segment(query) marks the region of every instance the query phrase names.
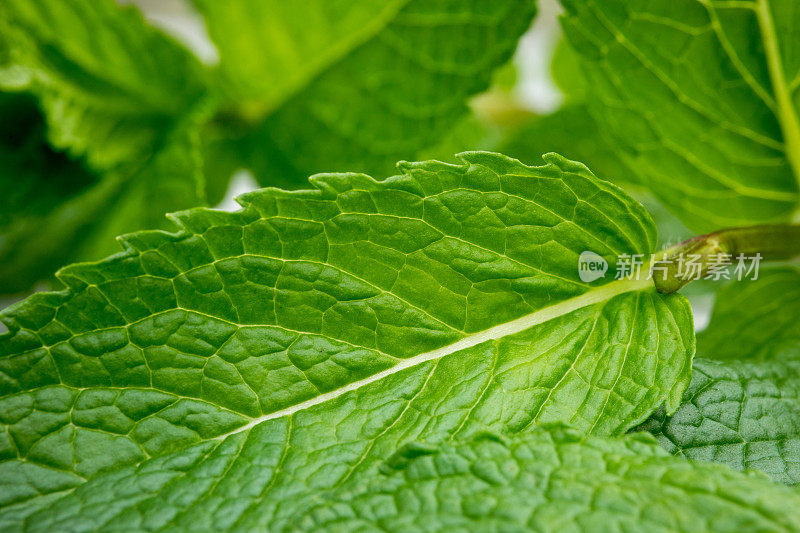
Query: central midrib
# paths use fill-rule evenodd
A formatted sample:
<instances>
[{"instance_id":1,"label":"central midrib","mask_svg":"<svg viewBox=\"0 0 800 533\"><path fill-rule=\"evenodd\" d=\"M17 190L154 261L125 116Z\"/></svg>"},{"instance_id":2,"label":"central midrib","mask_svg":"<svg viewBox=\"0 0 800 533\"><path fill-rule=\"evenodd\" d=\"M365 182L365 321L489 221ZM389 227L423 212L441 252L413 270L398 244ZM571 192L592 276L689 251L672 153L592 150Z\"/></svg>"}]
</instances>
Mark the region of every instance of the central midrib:
<instances>
[{"instance_id":1,"label":"central midrib","mask_svg":"<svg viewBox=\"0 0 800 533\"><path fill-rule=\"evenodd\" d=\"M783 134L786 154L796 182L800 189L800 122L787 85L778 42L768 0L758 0L757 16L766 57L768 69L772 83L777 105L777 117ZM795 221L800 221L800 205L796 205L793 217Z\"/></svg>"},{"instance_id":2,"label":"central midrib","mask_svg":"<svg viewBox=\"0 0 800 533\"><path fill-rule=\"evenodd\" d=\"M578 296L571 298L516 319L465 337L449 345L405 359L392 367L360 380L283 409L253 419L246 424L232 431L214 438L221 439L248 430L263 422L291 415L295 413L337 398L347 393L426 362L439 359L456 352L470 348L487 341L500 339L526 330L532 327L585 307L606 301L616 296L624 293L653 288L653 281L648 279L636 280L623 279L611 282Z\"/></svg>"}]
</instances>

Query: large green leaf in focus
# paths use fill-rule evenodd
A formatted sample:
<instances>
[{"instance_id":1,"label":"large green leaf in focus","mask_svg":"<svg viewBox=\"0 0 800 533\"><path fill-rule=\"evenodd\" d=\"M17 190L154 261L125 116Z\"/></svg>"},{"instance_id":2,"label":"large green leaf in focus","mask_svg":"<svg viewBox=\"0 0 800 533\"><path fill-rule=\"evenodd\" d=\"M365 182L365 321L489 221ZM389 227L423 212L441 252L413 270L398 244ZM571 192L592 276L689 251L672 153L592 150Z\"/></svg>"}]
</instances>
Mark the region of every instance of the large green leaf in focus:
<instances>
[{"instance_id":1,"label":"large green leaf in focus","mask_svg":"<svg viewBox=\"0 0 800 533\"><path fill-rule=\"evenodd\" d=\"M400 163L400 174L380 182L361 174L327 174L311 177L312 191L265 189L240 197L243 209L232 214L199 208L171 215L181 228L176 233L140 232L121 238L126 251L99 263L76 264L59 272L65 291L37 294L0 315L10 332L0 338L0 431L1 528L52 529L219 529L263 530L313 500L316 493L373 472L401 445L417 439L433 443L489 431L510 435L543 422L567 421L588 434L622 434L665 402L672 412L689 382L694 339L690 309L682 295L658 295L650 280L613 280L613 261L618 254L650 254L657 245L654 224L642 207L617 188L593 176L584 166L551 153L535 168L495 153L462 153L460 164ZM585 283L578 276L578 256L591 250L612 263L607 276Z\"/></svg>"},{"instance_id":2,"label":"large green leaf in focus","mask_svg":"<svg viewBox=\"0 0 800 533\"><path fill-rule=\"evenodd\" d=\"M563 0L567 12L562 22L571 44L582 57L591 107L599 124L606 129L622 160L640 173L645 185L691 228L703 232L731 226L792 219L798 212L800 173L800 121L798 117L800 65L800 10L795 0L744 0L740 1L656 0Z\"/></svg>"},{"instance_id":3,"label":"large green leaf in focus","mask_svg":"<svg viewBox=\"0 0 800 533\"><path fill-rule=\"evenodd\" d=\"M653 432L668 451L695 460L721 462L737 469L756 468L765 471L778 481L793 485L800 484L800 338L797 320L800 297L800 274L796 268L786 267L763 273L758 280L734 283L720 290L712 319L707 330L698 335L698 352L703 358L695 358L692 382L684 394L683 403L672 416L660 410L640 428Z\"/></svg>"},{"instance_id":4,"label":"large green leaf in focus","mask_svg":"<svg viewBox=\"0 0 800 533\"><path fill-rule=\"evenodd\" d=\"M97 259L116 251L114 236L140 229L166 227L164 213L203 204L203 187L196 130L206 110L198 64L186 50L145 24L137 10L119 7L111 0L92 1L10 0L0 4L0 28L5 66L0 72L0 88L24 92L0 94L0 121L5 132L0 142L0 193L6 206L0 216L0 293L23 291L71 261Z\"/></svg>"},{"instance_id":5,"label":"large green leaf in focus","mask_svg":"<svg viewBox=\"0 0 800 533\"><path fill-rule=\"evenodd\" d=\"M535 13L534 0L502 0L491 2L476 0L359 0L339 3L326 0L287 4L279 0L238 0L232 1L194 0L205 17L210 35L220 52L220 72L224 82L223 90L236 113L219 116L209 135L213 140L210 153L232 153L266 185L302 186L307 175L323 171L365 171L378 174L391 173L393 160L412 157L438 144L468 111L467 98L488 88L493 70L506 63L515 49L518 38L527 30Z\"/></svg>"},{"instance_id":6,"label":"large green leaf in focus","mask_svg":"<svg viewBox=\"0 0 800 533\"><path fill-rule=\"evenodd\" d=\"M687 532L796 531L800 526L800 494L755 475L744 475L716 465L697 464L667 456L650 437L640 434L616 438L585 437L575 430L549 426L510 440L487 435L468 442L442 445L410 444L390 459L382 472L367 483L357 481L321 497L311 508L300 507L290 519L272 525L273 531L476 531Z\"/></svg>"}]
</instances>

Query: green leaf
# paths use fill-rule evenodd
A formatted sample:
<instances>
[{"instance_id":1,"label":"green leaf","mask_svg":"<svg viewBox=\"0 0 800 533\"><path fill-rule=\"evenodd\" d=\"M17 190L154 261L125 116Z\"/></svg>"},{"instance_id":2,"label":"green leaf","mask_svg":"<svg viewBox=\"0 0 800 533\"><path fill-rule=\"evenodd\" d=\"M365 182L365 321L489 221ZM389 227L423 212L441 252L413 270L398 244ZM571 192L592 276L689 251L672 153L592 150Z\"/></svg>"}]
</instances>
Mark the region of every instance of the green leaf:
<instances>
[{"instance_id":1,"label":"green leaf","mask_svg":"<svg viewBox=\"0 0 800 533\"><path fill-rule=\"evenodd\" d=\"M6 126L0 137L0 199L0 293L9 293L23 290L36 281L47 277L68 258L75 243L73 238L77 231L73 223L77 223L97 214L86 202L79 218L67 212L58 213L60 205L69 205L87 189L96 184L97 176L83 165L52 149L46 141L43 121L35 102L29 95L0 93L0 121Z\"/></svg>"},{"instance_id":2,"label":"green leaf","mask_svg":"<svg viewBox=\"0 0 800 533\"><path fill-rule=\"evenodd\" d=\"M800 359L800 323L796 320L800 312L800 270L794 265L760 271L757 280L744 280L728 284L718 291L716 301L708 327L698 335L698 346L702 353L719 360L781 360Z\"/></svg>"},{"instance_id":3,"label":"green leaf","mask_svg":"<svg viewBox=\"0 0 800 533\"><path fill-rule=\"evenodd\" d=\"M586 438L575 431L551 426L511 440L489 436L469 442L437 446L411 445L396 454L382 474L367 482L355 482L323 496L311 508L300 507L290 519L273 524L275 530L347 532L365 530L400 531L419 528L422 523L426 531L722 531L793 531L800 527L800 494L771 483L759 476L740 474L715 465L696 464L665 456L652 439L640 434L616 438Z\"/></svg>"},{"instance_id":4,"label":"green leaf","mask_svg":"<svg viewBox=\"0 0 800 533\"><path fill-rule=\"evenodd\" d=\"M513 157L522 158L529 158L537 154L556 152L574 160L584 162L599 177L618 184L636 184L637 176L614 154L614 150L584 104L578 103L566 105L552 114L533 118L527 124L508 135L498 146L498 150Z\"/></svg>"},{"instance_id":5,"label":"green leaf","mask_svg":"<svg viewBox=\"0 0 800 533\"><path fill-rule=\"evenodd\" d=\"M736 469L755 468L765 471L777 481L793 485L800 483L800 329L797 324L798 304L800 300L800 274L796 268L786 267L761 274L758 280L733 283L720 290L709 327L698 335L698 353L704 357L695 359L692 382L684 394L683 402L674 415L668 417L662 408L639 428L655 434L667 451L695 460L721 462Z\"/></svg>"},{"instance_id":6,"label":"green leaf","mask_svg":"<svg viewBox=\"0 0 800 533\"><path fill-rule=\"evenodd\" d=\"M145 23L139 13L131 8L121 8L112 1L10 0L0 5L0 30L8 65L0 71L0 86L25 93L0 93L0 119L9 130L0 141L3 167L0 171L0 195L6 205L0 216L0 293L24 291L70 261L96 260L117 250L113 237L140 229L167 227L164 213L204 203L196 128L208 110L198 64L187 51ZM37 96L38 107L29 96Z\"/></svg>"},{"instance_id":7,"label":"green leaf","mask_svg":"<svg viewBox=\"0 0 800 533\"><path fill-rule=\"evenodd\" d=\"M644 184L692 229L704 232L725 227L791 219L798 211L800 172L800 124L798 117L800 63L796 39L800 21L794 0L760 0L689 2L666 0L644 0L624 3L612 0L581 1L563 0L567 13L562 22L571 44L582 57L593 114L608 133L622 160L641 175Z\"/></svg>"},{"instance_id":8,"label":"green leaf","mask_svg":"<svg viewBox=\"0 0 800 533\"><path fill-rule=\"evenodd\" d=\"M300 186L309 174L324 171L365 171L382 174L392 172L391 163L436 145L468 111L467 98L488 88L493 70L508 61L521 34L528 29L535 12L534 0L503 0L492 2L464 2L460 0L362 0L344 3L319 0L289 7L279 0L238 0L221 3L214 0L194 0L205 17L211 38L220 50L220 72L235 116L244 116L244 124L223 114L210 136L228 138L240 160L266 185Z\"/></svg>"},{"instance_id":9,"label":"green leaf","mask_svg":"<svg viewBox=\"0 0 800 533\"><path fill-rule=\"evenodd\" d=\"M162 145L164 135L173 129L174 124L204 102L205 92L200 65L188 51L146 23L134 7L120 7L112 0L5 0L0 7L0 14L12 63L31 78L26 89L40 97L48 123L50 140L56 149L66 149L73 156L86 158L92 168L105 169L149 155L154 147Z\"/></svg>"},{"instance_id":10,"label":"green leaf","mask_svg":"<svg viewBox=\"0 0 800 533\"><path fill-rule=\"evenodd\" d=\"M50 277L59 267L72 261L100 258L118 250L114 237L142 228L166 227L165 213L177 207L190 207L202 202L198 185L202 183L196 135L182 131L167 141L162 149L139 162L101 173L88 169L82 161L73 160L63 152L54 150L46 141L44 121L31 95L0 93L0 121L10 126L0 138L0 158L3 162L0 174L0 295L26 290L36 282Z\"/></svg>"},{"instance_id":11,"label":"green leaf","mask_svg":"<svg viewBox=\"0 0 800 533\"><path fill-rule=\"evenodd\" d=\"M471 151L484 151L496 147L499 136L498 127L475 112L462 118L440 141L437 145L421 150L421 155L425 158L434 159L447 162L458 162L458 157L453 155L466 148ZM537 159L543 152L536 155Z\"/></svg>"},{"instance_id":12,"label":"green leaf","mask_svg":"<svg viewBox=\"0 0 800 533\"><path fill-rule=\"evenodd\" d=\"M550 66L551 75L555 84L569 103L578 102L585 102L587 95L587 85L586 80L581 70L580 58L570 45L568 39L562 38L558 43L554 51Z\"/></svg>"},{"instance_id":13,"label":"green leaf","mask_svg":"<svg viewBox=\"0 0 800 533\"><path fill-rule=\"evenodd\" d=\"M322 0L311 0L300 6L290 6L275 0L260 2L249 0L236 0L225 5L207 0L192 0L205 18L209 33L220 54L220 72L225 84L223 88L232 98L248 98L259 101L270 107L275 107L327 69L345 59L357 48L373 40L394 21L409 0L394 0L386 1L366 0L344 3L333 3ZM446 12L442 22L446 23L448 18Z\"/></svg>"},{"instance_id":14,"label":"green leaf","mask_svg":"<svg viewBox=\"0 0 800 533\"><path fill-rule=\"evenodd\" d=\"M659 231L659 248L676 244L692 236L688 229L638 184L638 175L624 164L614 153L614 149L583 103L569 103L550 115L534 117L523 126L508 133L497 146L498 151L523 160L535 157L542 153L555 152L574 160L583 162L599 177L623 187L645 206L654 219ZM698 285L692 285L692 290L696 289Z\"/></svg>"},{"instance_id":15,"label":"green leaf","mask_svg":"<svg viewBox=\"0 0 800 533\"><path fill-rule=\"evenodd\" d=\"M235 214L196 209L171 215L181 228L176 233L140 232L120 239L127 250L103 262L71 266L59 272L66 291L35 295L0 315L10 332L0 338L0 411L5 429L0 446L0 479L11 480L2 493L0 521L6 529L24 519L29 529L46 527L99 529L112 523L132 528L191 527L259 529L290 512L301 498L375 468L403 443L420 439L432 442L484 432L514 433L541 422L566 421L591 434L618 434L641 422L662 402L674 409L688 383L694 345L691 313L682 295L658 295L651 281L613 280L611 275L584 283L578 275L578 256L589 249L610 261L619 253L652 253L656 239L653 223L641 206L615 187L594 177L584 166L550 153L542 166L529 167L499 154L463 153L459 166L437 162L399 164L402 173L379 183L362 174L325 174L310 178L315 190L292 192L268 188L239 198L244 208Z\"/></svg>"},{"instance_id":16,"label":"green leaf","mask_svg":"<svg viewBox=\"0 0 800 533\"><path fill-rule=\"evenodd\" d=\"M743 361L720 362L708 359L697 358L694 362L693 381L684 394L683 403L671 417L661 410L638 428L654 434L668 452L697 461L711 461L725 464L735 469L758 469L767 473L777 481L792 485L800 484L800 362L772 361L747 362Z\"/></svg>"},{"instance_id":17,"label":"green leaf","mask_svg":"<svg viewBox=\"0 0 800 533\"><path fill-rule=\"evenodd\" d=\"M5 90L13 90L26 87L30 84L30 77L28 72L14 64L11 55L11 51L7 41L7 37L4 32L0 32L0 89Z\"/></svg>"}]
</instances>

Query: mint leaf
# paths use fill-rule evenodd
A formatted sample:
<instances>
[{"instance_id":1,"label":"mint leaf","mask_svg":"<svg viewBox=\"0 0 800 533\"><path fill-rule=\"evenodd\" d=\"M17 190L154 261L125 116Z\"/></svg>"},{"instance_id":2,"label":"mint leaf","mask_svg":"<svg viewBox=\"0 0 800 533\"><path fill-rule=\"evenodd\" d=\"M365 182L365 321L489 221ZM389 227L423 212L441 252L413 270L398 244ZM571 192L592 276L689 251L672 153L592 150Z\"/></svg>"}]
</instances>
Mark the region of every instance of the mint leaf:
<instances>
[{"instance_id":1,"label":"mint leaf","mask_svg":"<svg viewBox=\"0 0 800 533\"><path fill-rule=\"evenodd\" d=\"M220 51L220 74L235 117L221 115L209 135L233 153L266 185L300 186L309 174L324 171L363 171L382 174L393 171L390 163L436 145L467 112L467 98L488 88L493 70L507 62L536 11L532 0L505 0L494 2L429 1L413 0L381 2L366 0L344 3L317 1L287 7L280 1L239 0L222 3L211 0L194 0L205 17L210 36Z\"/></svg>"},{"instance_id":2,"label":"mint leaf","mask_svg":"<svg viewBox=\"0 0 800 533\"><path fill-rule=\"evenodd\" d=\"M0 63L0 87L21 92L0 93L2 120L10 130L0 141L4 165L0 172L0 195L8 205L0 216L0 293L24 291L70 261L95 260L118 250L113 237L139 229L166 227L163 213L204 203L199 143L196 130L208 110L199 64L188 52L144 22L139 12L109 0L92 1L13 0L0 4Z\"/></svg>"},{"instance_id":3,"label":"mint leaf","mask_svg":"<svg viewBox=\"0 0 800 533\"><path fill-rule=\"evenodd\" d=\"M181 132L148 158L112 171L100 172L87 168L86 164L52 148L47 141L44 120L31 95L0 92L0 120L11 127L0 138L0 156L5 164L0 169L0 258L0 295L26 290L39 280L47 279L62 265L71 261L98 258L118 250L114 237L144 227L162 227L166 225L164 213L176 207L189 207L201 202L198 187L201 181L196 134Z\"/></svg>"},{"instance_id":4,"label":"mint leaf","mask_svg":"<svg viewBox=\"0 0 800 533\"><path fill-rule=\"evenodd\" d=\"M719 289L710 322L707 328L698 335L698 348L707 356L722 360L783 360L800 359L800 326L796 319L800 310L800 270L793 265L761 271L757 280L747 280L731 283Z\"/></svg>"},{"instance_id":5,"label":"mint leaf","mask_svg":"<svg viewBox=\"0 0 800 533\"><path fill-rule=\"evenodd\" d=\"M72 156L85 157L92 168L104 169L149 155L153 148L162 144L162 137L180 120L203 102L205 93L199 64L188 51L146 23L134 7L120 7L112 0L6 0L0 7L2 26L12 65L29 75L28 90L40 98L48 123L50 139L55 148L68 150Z\"/></svg>"},{"instance_id":6,"label":"mint leaf","mask_svg":"<svg viewBox=\"0 0 800 533\"><path fill-rule=\"evenodd\" d=\"M800 171L800 123L797 116L800 94L796 80L800 72L796 42L798 23L794 2L775 0L728 2L675 2L668 0L626 3L607 0L587 1L563 0L567 13L562 22L571 44L582 57L592 109L599 123L606 129L623 162L640 173L643 181L689 227L704 232L725 227L791 219L798 210Z\"/></svg>"},{"instance_id":7,"label":"mint leaf","mask_svg":"<svg viewBox=\"0 0 800 533\"><path fill-rule=\"evenodd\" d=\"M553 81L564 96L565 100L569 103L582 103L586 100L587 94L586 80L583 74L581 68L579 55L573 50L566 38L562 38L556 45L550 65L550 70Z\"/></svg>"},{"instance_id":8,"label":"mint leaf","mask_svg":"<svg viewBox=\"0 0 800 533\"><path fill-rule=\"evenodd\" d=\"M695 362L692 383L685 393L683 403L671 417L661 410L638 428L653 433L668 452L694 460L723 463L735 469L758 469L767 473L777 481L792 485L800 483L800 364L796 361L764 361L756 362L734 361L723 363L713 360L697 358Z\"/></svg>"},{"instance_id":9,"label":"mint leaf","mask_svg":"<svg viewBox=\"0 0 800 533\"><path fill-rule=\"evenodd\" d=\"M486 437L466 443L437 446L414 444L397 453L381 474L369 482L354 482L320 498L311 508L301 508L289 519L274 525L276 530L284 527L299 531L349 531L371 528L386 531L402 531L422 523L430 531L460 530L469 531L737 531L747 530L786 531L800 528L800 494L753 475L744 475L713 465L696 464L665 456L654 442L642 434L615 438L587 438L572 430L551 426L511 440Z\"/></svg>"},{"instance_id":10,"label":"mint leaf","mask_svg":"<svg viewBox=\"0 0 800 533\"><path fill-rule=\"evenodd\" d=\"M0 315L10 332L0 338L0 408L5 427L0 478L11 480L2 495L0 518L6 528L23 519L32 530L53 522L97 529L111 523L152 528L204 523L258 529L289 512L303 497L378 467L399 445L414 440L437 441L489 431L513 433L543 422L566 421L591 434L620 434L641 421L664 402L674 410L687 383L694 346L691 314L683 296L657 294L651 281L579 280L578 255L589 249L611 261L619 253L653 253L656 237L653 223L641 206L615 187L594 177L584 166L550 153L541 167L530 167L495 153L465 153L459 166L436 162L400 164L401 174L379 183L362 174L326 174L311 178L315 190L294 192L267 189L242 196L242 211L226 213L197 209L171 215L181 225L177 233L142 232L122 237L126 251L105 261L68 267L59 272L66 291L35 295Z\"/></svg>"},{"instance_id":11,"label":"mint leaf","mask_svg":"<svg viewBox=\"0 0 800 533\"><path fill-rule=\"evenodd\" d=\"M709 327L698 335L698 353L704 357L695 359L692 381L684 395L682 404L671 417L661 409L639 428L652 432L669 452L695 460L720 462L736 469L755 468L766 472L776 480L791 485L800 484L800 338L796 320L800 288L800 275L795 267L785 267L762 273L759 280L733 283L720 290Z\"/></svg>"}]
</instances>

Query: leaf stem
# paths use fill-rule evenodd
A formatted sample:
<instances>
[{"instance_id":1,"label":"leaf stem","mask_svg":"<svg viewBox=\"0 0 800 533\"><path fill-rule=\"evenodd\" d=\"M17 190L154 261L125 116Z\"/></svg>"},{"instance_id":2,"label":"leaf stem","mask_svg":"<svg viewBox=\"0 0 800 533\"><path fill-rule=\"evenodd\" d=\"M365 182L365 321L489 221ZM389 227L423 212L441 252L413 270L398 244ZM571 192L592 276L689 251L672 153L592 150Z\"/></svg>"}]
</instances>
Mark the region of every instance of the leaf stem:
<instances>
[{"instance_id":1,"label":"leaf stem","mask_svg":"<svg viewBox=\"0 0 800 533\"><path fill-rule=\"evenodd\" d=\"M793 172L796 182L800 187L800 124L786 78L781 53L770 7L767 0L759 0L757 6L757 18L760 28L770 77L776 99L777 109L777 117L783 133L787 159ZM795 213L795 221L800 220L800 207Z\"/></svg>"},{"instance_id":2,"label":"leaf stem","mask_svg":"<svg viewBox=\"0 0 800 533\"><path fill-rule=\"evenodd\" d=\"M762 225L725 229L709 234L694 237L666 250L653 259L653 263L660 263L664 265L660 275L654 275L653 279L658 292L668 294L678 290L697 277L689 277L682 270L683 258L695 256L699 267L699 275L704 275L711 264L717 264L720 253L735 256L741 254L754 256L759 253L760 259L771 260L785 260L800 257L800 225L778 224L776 225Z\"/></svg>"}]
</instances>

